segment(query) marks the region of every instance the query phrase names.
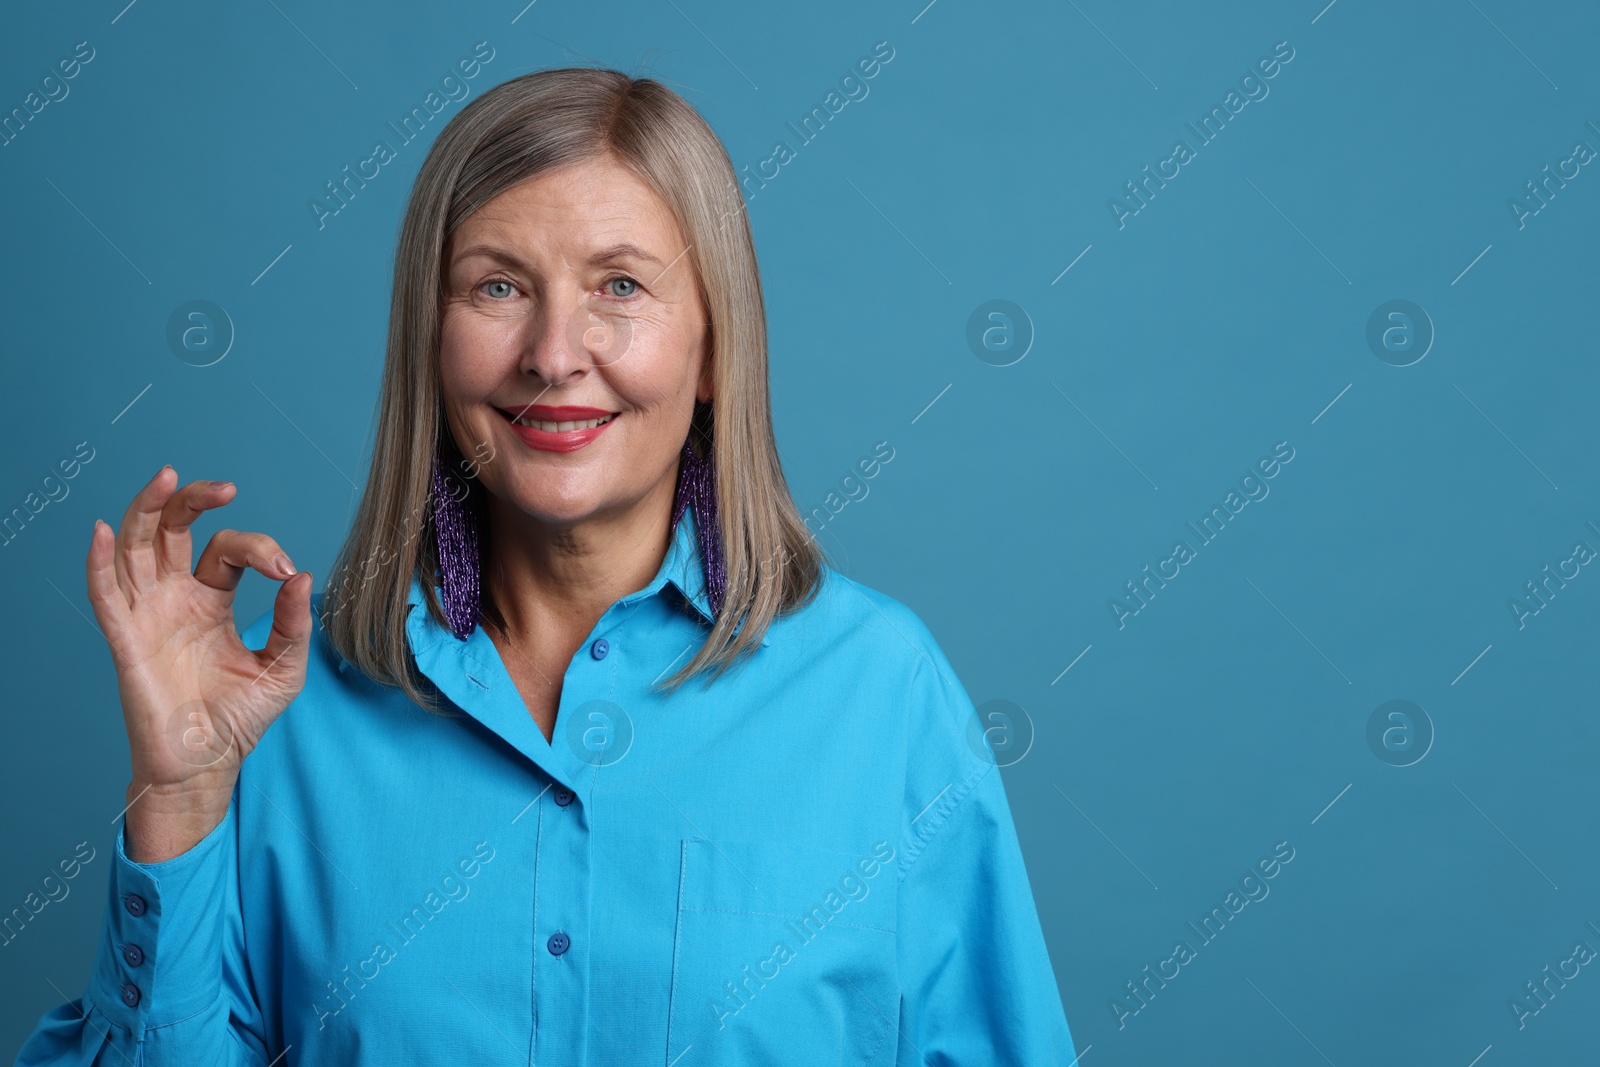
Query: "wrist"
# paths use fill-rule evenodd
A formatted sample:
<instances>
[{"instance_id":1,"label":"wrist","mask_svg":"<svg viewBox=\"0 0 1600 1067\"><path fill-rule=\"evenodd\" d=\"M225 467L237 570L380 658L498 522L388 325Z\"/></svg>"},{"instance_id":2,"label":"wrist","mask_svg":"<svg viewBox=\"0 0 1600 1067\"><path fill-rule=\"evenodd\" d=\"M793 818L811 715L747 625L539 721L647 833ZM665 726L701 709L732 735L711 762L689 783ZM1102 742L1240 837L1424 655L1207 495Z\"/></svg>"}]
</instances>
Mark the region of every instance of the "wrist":
<instances>
[{"instance_id":1,"label":"wrist","mask_svg":"<svg viewBox=\"0 0 1600 1067\"><path fill-rule=\"evenodd\" d=\"M138 863L160 863L182 854L201 842L226 816L232 799L233 781L192 782L179 785L146 783L136 778L130 782L127 792L128 805L124 823L124 851L128 859Z\"/></svg>"},{"instance_id":2,"label":"wrist","mask_svg":"<svg viewBox=\"0 0 1600 1067\"><path fill-rule=\"evenodd\" d=\"M172 814L216 807L219 802L225 808L229 802L238 777L238 767L212 767L181 781L164 780L160 777L141 775L136 768L127 787L125 799L131 811L136 806Z\"/></svg>"}]
</instances>

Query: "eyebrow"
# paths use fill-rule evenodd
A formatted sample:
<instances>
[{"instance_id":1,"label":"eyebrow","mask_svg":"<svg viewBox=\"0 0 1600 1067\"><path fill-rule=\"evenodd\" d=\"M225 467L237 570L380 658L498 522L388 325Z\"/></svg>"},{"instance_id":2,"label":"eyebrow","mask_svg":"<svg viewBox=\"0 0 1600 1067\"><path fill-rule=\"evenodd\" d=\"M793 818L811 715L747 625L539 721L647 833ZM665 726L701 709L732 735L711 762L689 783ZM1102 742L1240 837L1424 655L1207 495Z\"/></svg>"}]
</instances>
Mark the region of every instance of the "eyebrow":
<instances>
[{"instance_id":1,"label":"eyebrow","mask_svg":"<svg viewBox=\"0 0 1600 1067\"><path fill-rule=\"evenodd\" d=\"M661 260L632 243L620 243L601 250L590 256L588 261L590 265L604 264L627 258L635 259L661 266ZM475 256L481 256L523 267L528 266L515 253L497 246L477 243L462 250L453 258L460 260Z\"/></svg>"}]
</instances>

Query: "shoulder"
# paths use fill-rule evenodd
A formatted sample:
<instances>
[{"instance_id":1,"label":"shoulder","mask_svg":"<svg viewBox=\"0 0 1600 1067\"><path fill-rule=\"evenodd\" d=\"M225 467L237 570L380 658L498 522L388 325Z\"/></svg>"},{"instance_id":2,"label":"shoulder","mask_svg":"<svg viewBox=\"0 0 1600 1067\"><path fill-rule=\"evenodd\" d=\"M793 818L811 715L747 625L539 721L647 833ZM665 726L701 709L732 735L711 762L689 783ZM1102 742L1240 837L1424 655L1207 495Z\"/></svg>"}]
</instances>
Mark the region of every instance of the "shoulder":
<instances>
[{"instance_id":1,"label":"shoulder","mask_svg":"<svg viewBox=\"0 0 1600 1067\"><path fill-rule=\"evenodd\" d=\"M822 639L868 655L880 666L899 666L911 671L918 665L943 659L937 641L919 615L903 602L886 593L847 576L824 563L817 594L799 613L784 619L784 627L809 646Z\"/></svg>"},{"instance_id":2,"label":"shoulder","mask_svg":"<svg viewBox=\"0 0 1600 1067\"><path fill-rule=\"evenodd\" d=\"M904 678L913 698L908 707L934 703L951 705L950 712L963 724L970 707L966 693L939 641L917 612L893 596L842 574L825 564L820 591L813 606L820 624L813 622L812 626L833 632L837 640L848 644L882 668L891 667Z\"/></svg>"},{"instance_id":3,"label":"shoulder","mask_svg":"<svg viewBox=\"0 0 1600 1067\"><path fill-rule=\"evenodd\" d=\"M859 678L872 680L871 690L885 694L884 704L903 728L909 758L941 766L941 772L965 778L983 767L967 758L975 755L968 735L977 716L973 703L940 643L918 613L900 600L826 566L817 599L786 628L785 636L811 664L825 667L829 657L839 657L859 669Z\"/></svg>"}]
</instances>

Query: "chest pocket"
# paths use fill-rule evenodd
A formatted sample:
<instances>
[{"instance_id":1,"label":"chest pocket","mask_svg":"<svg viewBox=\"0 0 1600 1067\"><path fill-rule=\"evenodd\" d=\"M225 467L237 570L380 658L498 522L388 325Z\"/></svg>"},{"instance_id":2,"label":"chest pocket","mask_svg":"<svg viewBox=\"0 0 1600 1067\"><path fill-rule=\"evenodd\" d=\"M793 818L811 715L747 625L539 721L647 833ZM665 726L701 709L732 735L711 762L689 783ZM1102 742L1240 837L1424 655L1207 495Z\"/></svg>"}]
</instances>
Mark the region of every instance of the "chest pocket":
<instances>
[{"instance_id":1,"label":"chest pocket","mask_svg":"<svg viewBox=\"0 0 1600 1067\"><path fill-rule=\"evenodd\" d=\"M793 846L781 841L683 840L666 1062L673 1067L762 1064L766 1067L833 1065L856 1067L893 1062L899 1011L895 931L897 866L893 847L885 842L853 852Z\"/></svg>"}]
</instances>

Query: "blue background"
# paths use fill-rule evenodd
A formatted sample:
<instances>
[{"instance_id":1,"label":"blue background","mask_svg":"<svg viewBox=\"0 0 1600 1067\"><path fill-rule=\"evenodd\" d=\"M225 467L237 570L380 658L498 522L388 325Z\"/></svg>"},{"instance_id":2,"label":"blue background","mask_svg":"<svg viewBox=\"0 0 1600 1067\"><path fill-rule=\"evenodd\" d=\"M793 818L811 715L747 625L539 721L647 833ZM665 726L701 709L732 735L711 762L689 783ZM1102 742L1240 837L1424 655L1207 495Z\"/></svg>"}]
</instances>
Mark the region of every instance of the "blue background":
<instances>
[{"instance_id":1,"label":"blue background","mask_svg":"<svg viewBox=\"0 0 1600 1067\"><path fill-rule=\"evenodd\" d=\"M764 6L685 0L355 4L101 2L11 6L0 39L0 111L9 112L83 39L96 55L0 154L0 309L4 316L0 510L16 507L84 440L95 457L0 553L5 610L4 864L0 912L10 912L83 839L99 856L0 953L0 1051L9 1056L41 1014L86 984L128 767L113 670L85 600L83 562L95 517L114 522L156 468L238 482L237 501L198 525L270 531L322 585L368 466L396 233L405 195L447 110L320 230L308 204L482 40L495 50L470 92L533 69L594 63L662 77L708 117L738 167L757 165L783 139L797 154L749 203L767 290L777 435L797 504L811 510L882 440L895 456L823 530L839 568L916 609L945 647L975 703L1007 699L1023 709L1005 778L1077 1050L1086 1063L1547 1064L1592 1047L1600 971L1586 966L1520 1026L1510 1000L1600 934L1595 698L1600 575L1586 565L1520 626L1508 603L1582 541L1600 551L1594 323L1600 168L1586 165L1520 226L1509 202L1581 140L1600 150L1600 9L1478 0L1404 4L985 4L956 0ZM201 368L178 359L165 340L169 315L196 298L220 304L237 334L225 359ZM1437 335L1421 361L1396 367L1367 345L1368 317L1394 298L1420 305ZM1186 531L1282 440L1295 455L1210 545ZM882 40L895 56L809 145L788 129ZM1419 705L1436 736L1409 767L1367 737L1373 711L1395 698ZM1295 855L1210 945L1188 930L1282 840ZM1283 40L1294 54L1209 145L1188 130ZM1121 627L1109 603L1183 538L1197 555ZM1196 156L1120 225L1108 203L1183 138ZM996 298L1022 308L999 355L968 346L969 317ZM1143 1005L1124 988L1183 938L1198 955ZM242 621L268 609L275 586L253 574L236 603Z\"/></svg>"}]
</instances>

